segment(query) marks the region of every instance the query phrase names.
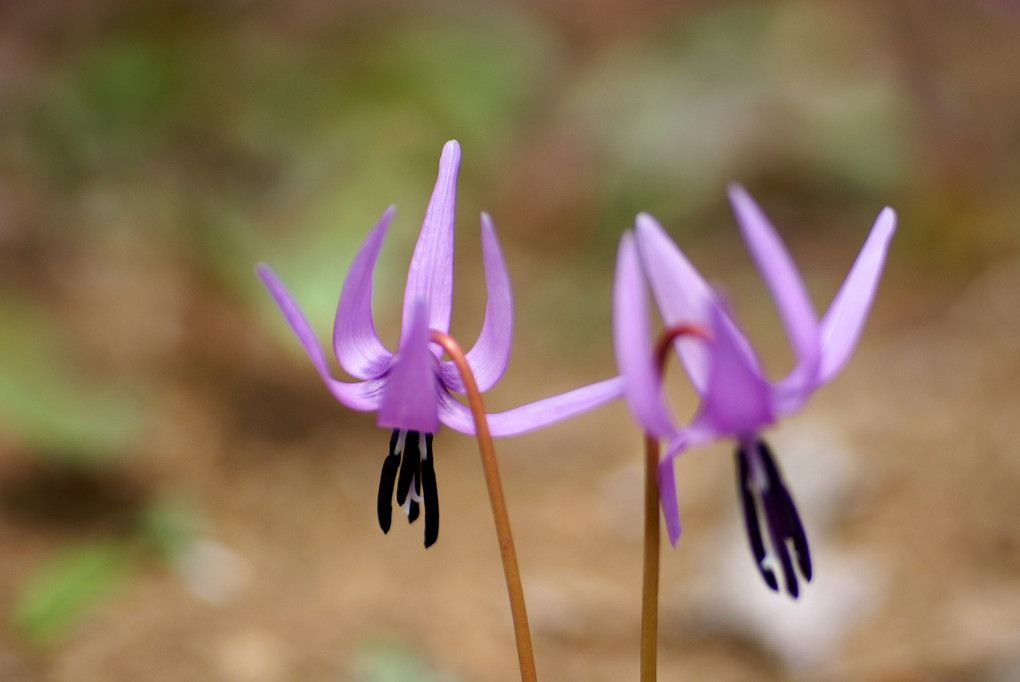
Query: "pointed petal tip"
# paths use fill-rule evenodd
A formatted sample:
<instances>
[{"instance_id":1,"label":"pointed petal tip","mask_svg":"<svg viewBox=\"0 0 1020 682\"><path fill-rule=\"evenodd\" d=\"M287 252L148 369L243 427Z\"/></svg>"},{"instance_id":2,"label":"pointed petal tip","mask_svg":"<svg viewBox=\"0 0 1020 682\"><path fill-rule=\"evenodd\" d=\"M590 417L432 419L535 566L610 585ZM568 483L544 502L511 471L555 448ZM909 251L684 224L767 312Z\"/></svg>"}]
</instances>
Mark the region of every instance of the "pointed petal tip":
<instances>
[{"instance_id":1,"label":"pointed petal tip","mask_svg":"<svg viewBox=\"0 0 1020 682\"><path fill-rule=\"evenodd\" d=\"M887 206L882 209L876 219L873 229L880 230L888 235L886 238L890 237L895 232L897 224L898 218L896 211L892 208Z\"/></svg>"},{"instance_id":2,"label":"pointed petal tip","mask_svg":"<svg viewBox=\"0 0 1020 682\"><path fill-rule=\"evenodd\" d=\"M758 203L743 185L736 183L730 183L726 189L727 196L732 208L738 219L738 224L743 219L757 219L769 222L763 211Z\"/></svg>"},{"instance_id":3,"label":"pointed petal tip","mask_svg":"<svg viewBox=\"0 0 1020 682\"><path fill-rule=\"evenodd\" d=\"M489 429L492 436L497 438L519 435L574 417L623 396L623 379L617 376L590 384L558 395L536 401L502 412L487 415ZM443 423L452 429L465 434L476 434L473 418L467 406L451 398L442 400L440 418Z\"/></svg>"},{"instance_id":4,"label":"pointed petal tip","mask_svg":"<svg viewBox=\"0 0 1020 682\"><path fill-rule=\"evenodd\" d=\"M377 378L392 356L376 333L371 310L374 271L378 254L393 216L394 206L389 206L366 236L354 257L344 278L333 326L333 348L335 356L343 368L351 375L360 379Z\"/></svg>"},{"instance_id":5,"label":"pointed petal tip","mask_svg":"<svg viewBox=\"0 0 1020 682\"><path fill-rule=\"evenodd\" d=\"M626 230L622 233L618 247L618 259L631 258L636 254L636 244L634 232L631 230Z\"/></svg>"},{"instance_id":6,"label":"pointed petal tip","mask_svg":"<svg viewBox=\"0 0 1020 682\"><path fill-rule=\"evenodd\" d=\"M369 231L362 243L362 248L376 240L375 243L377 248L394 217L397 208L395 204L391 204L381 213L379 218Z\"/></svg>"},{"instance_id":7,"label":"pointed petal tip","mask_svg":"<svg viewBox=\"0 0 1020 682\"><path fill-rule=\"evenodd\" d=\"M459 172L460 148L456 141L450 141L444 145L433 190L426 208L421 230L412 257L405 289L401 333L405 334L415 300L422 299L426 302L428 317L427 327L444 332L449 330L453 280L454 233L457 177Z\"/></svg>"},{"instance_id":8,"label":"pointed petal tip","mask_svg":"<svg viewBox=\"0 0 1020 682\"><path fill-rule=\"evenodd\" d=\"M796 363L792 371L783 381L798 385L807 385L813 380L817 372L820 351L817 330L818 321L801 276L780 236L761 207L745 189L738 185L730 185L727 190L736 221L746 246L771 295L793 349Z\"/></svg>"},{"instance_id":9,"label":"pointed petal tip","mask_svg":"<svg viewBox=\"0 0 1020 682\"><path fill-rule=\"evenodd\" d=\"M646 432L660 438L670 437L676 428L661 395L661 380L655 366L652 341L650 336L645 286L636 241L632 232L628 231L621 236L613 287L613 343L617 366L624 380L626 402L633 418Z\"/></svg>"},{"instance_id":10,"label":"pointed petal tip","mask_svg":"<svg viewBox=\"0 0 1020 682\"><path fill-rule=\"evenodd\" d=\"M487 213L481 213L480 231L487 300L482 327L477 340L466 356L469 365L474 373L479 391L483 392L493 387L502 375L508 363L512 340L513 322L513 297L508 273L496 233ZM458 374L454 371L445 382L448 389L463 393L463 384ZM452 369L452 365L447 362L442 366Z\"/></svg>"},{"instance_id":11,"label":"pointed petal tip","mask_svg":"<svg viewBox=\"0 0 1020 682\"><path fill-rule=\"evenodd\" d=\"M460 159L461 149L458 141L454 140L449 140L444 145L442 150L440 162L443 163L458 163Z\"/></svg>"},{"instance_id":12,"label":"pointed petal tip","mask_svg":"<svg viewBox=\"0 0 1020 682\"><path fill-rule=\"evenodd\" d=\"M822 359L818 377L819 385L831 380L846 364L855 347L871 307L883 271L889 244L896 228L896 212L887 206L879 214L854 263L820 323Z\"/></svg>"},{"instance_id":13,"label":"pointed petal tip","mask_svg":"<svg viewBox=\"0 0 1020 682\"><path fill-rule=\"evenodd\" d=\"M494 223L489 213L483 211L480 214L480 226L483 231L487 231L494 232L495 228Z\"/></svg>"},{"instance_id":14,"label":"pointed petal tip","mask_svg":"<svg viewBox=\"0 0 1020 682\"><path fill-rule=\"evenodd\" d=\"M639 233L650 230L663 231L664 230L660 223L650 213L644 212L639 212L635 218L635 231Z\"/></svg>"},{"instance_id":15,"label":"pointed petal tip","mask_svg":"<svg viewBox=\"0 0 1020 682\"><path fill-rule=\"evenodd\" d=\"M748 212L761 212L760 207L744 186L740 183L732 182L726 186L726 195L733 211L737 215L738 219Z\"/></svg>"},{"instance_id":16,"label":"pointed petal tip","mask_svg":"<svg viewBox=\"0 0 1020 682\"><path fill-rule=\"evenodd\" d=\"M761 207L751 194L741 184L731 183L726 187L726 192L731 208L737 219L738 226L747 241L748 228L752 229L752 233L761 232L763 228L769 232L776 232L774 228Z\"/></svg>"},{"instance_id":17,"label":"pointed petal tip","mask_svg":"<svg viewBox=\"0 0 1020 682\"><path fill-rule=\"evenodd\" d=\"M738 196L750 196L746 189L741 183L733 181L727 184L726 189L727 195L732 199Z\"/></svg>"},{"instance_id":18,"label":"pointed petal tip","mask_svg":"<svg viewBox=\"0 0 1020 682\"><path fill-rule=\"evenodd\" d=\"M659 503L663 520L671 546L675 549L681 534L681 525L679 517L672 459L679 453L668 454L658 464L656 470L656 478L659 489Z\"/></svg>"}]
</instances>

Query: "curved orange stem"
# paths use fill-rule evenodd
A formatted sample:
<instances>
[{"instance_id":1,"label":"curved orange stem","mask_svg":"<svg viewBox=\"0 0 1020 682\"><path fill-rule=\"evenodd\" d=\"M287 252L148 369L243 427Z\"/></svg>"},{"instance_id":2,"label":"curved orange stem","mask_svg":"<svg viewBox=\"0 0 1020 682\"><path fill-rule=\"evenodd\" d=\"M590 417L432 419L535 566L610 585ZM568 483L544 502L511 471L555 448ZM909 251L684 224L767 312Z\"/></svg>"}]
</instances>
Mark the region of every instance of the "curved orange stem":
<instances>
[{"instance_id":1,"label":"curved orange stem","mask_svg":"<svg viewBox=\"0 0 1020 682\"><path fill-rule=\"evenodd\" d=\"M659 461L659 442L655 437L645 434L644 519L643 572L641 629L640 682L655 682L657 675L657 633L658 611L660 528L657 470ZM666 329L659 335L655 348L656 366L661 378L673 341L680 336L692 336L707 340L711 337L703 327L693 324L680 324Z\"/></svg>"},{"instance_id":2,"label":"curved orange stem","mask_svg":"<svg viewBox=\"0 0 1020 682\"><path fill-rule=\"evenodd\" d=\"M463 351L457 342L450 335L433 330L431 334L431 341L440 345L455 364L465 387L469 407L472 413L480 453L498 539L508 592L518 654L522 682L537 682L532 644L521 580L493 444L489 430L482 398Z\"/></svg>"},{"instance_id":3,"label":"curved orange stem","mask_svg":"<svg viewBox=\"0 0 1020 682\"><path fill-rule=\"evenodd\" d=\"M704 341L711 341L711 335L707 329L700 325L691 323L684 323L665 328L658 338L655 347L656 367L661 376L664 372L665 363L673 340L683 336L690 336L698 338Z\"/></svg>"}]
</instances>

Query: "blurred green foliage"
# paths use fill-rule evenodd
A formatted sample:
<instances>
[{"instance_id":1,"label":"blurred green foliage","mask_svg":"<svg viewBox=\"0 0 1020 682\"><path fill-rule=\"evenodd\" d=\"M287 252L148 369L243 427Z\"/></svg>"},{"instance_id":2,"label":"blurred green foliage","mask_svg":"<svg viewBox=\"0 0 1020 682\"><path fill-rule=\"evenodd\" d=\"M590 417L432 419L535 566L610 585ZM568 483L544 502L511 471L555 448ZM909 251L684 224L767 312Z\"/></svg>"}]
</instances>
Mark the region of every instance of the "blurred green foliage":
<instances>
[{"instance_id":1,"label":"blurred green foliage","mask_svg":"<svg viewBox=\"0 0 1020 682\"><path fill-rule=\"evenodd\" d=\"M650 211L666 224L697 231L690 219L722 204L721 188L731 181L752 182L757 178L782 176L808 187L832 187L849 197L865 197L879 206L904 185L913 162L909 123L911 113L893 73L873 64L883 47L839 7L816 9L803 4L780 6L753 3L729 5L694 17L686 16L603 53L568 99L571 117L591 132L612 159L608 164L601 206L606 230L613 238L637 211ZM842 21L821 46L817 44L819 26Z\"/></svg>"},{"instance_id":2,"label":"blurred green foliage","mask_svg":"<svg viewBox=\"0 0 1020 682\"><path fill-rule=\"evenodd\" d=\"M192 546L198 537L201 524L197 506L194 502L170 494L156 499L142 511L139 517L137 531L146 546L160 558L171 561L179 558Z\"/></svg>"},{"instance_id":3,"label":"blurred green foliage","mask_svg":"<svg viewBox=\"0 0 1020 682\"><path fill-rule=\"evenodd\" d=\"M192 547L198 537L199 523L195 505L179 498L164 496L156 499L140 511L132 532L124 537L88 541L60 551L33 574L16 595L12 618L14 628L19 635L34 646L47 647L57 643L106 599L131 580L143 565L143 558L154 557L172 566Z\"/></svg>"},{"instance_id":4,"label":"blurred green foliage","mask_svg":"<svg viewBox=\"0 0 1020 682\"><path fill-rule=\"evenodd\" d=\"M404 682L411 680L418 682L453 682L455 678L437 672L417 656L395 644L373 647L357 656L351 666L355 682Z\"/></svg>"},{"instance_id":5,"label":"blurred green foliage","mask_svg":"<svg viewBox=\"0 0 1020 682\"><path fill-rule=\"evenodd\" d=\"M113 384L75 362L73 348L66 342L57 325L38 307L25 300L18 302L10 298L0 303L0 426L15 436L31 451L52 460L80 466L96 466L124 457L142 425L145 410L135 390Z\"/></svg>"},{"instance_id":6,"label":"blurred green foliage","mask_svg":"<svg viewBox=\"0 0 1020 682\"><path fill-rule=\"evenodd\" d=\"M128 575L133 565L131 554L125 546L111 541L96 541L63 551L37 572L23 589L14 605L13 624L19 634L34 645L43 646L52 645L91 608L121 584Z\"/></svg>"}]
</instances>

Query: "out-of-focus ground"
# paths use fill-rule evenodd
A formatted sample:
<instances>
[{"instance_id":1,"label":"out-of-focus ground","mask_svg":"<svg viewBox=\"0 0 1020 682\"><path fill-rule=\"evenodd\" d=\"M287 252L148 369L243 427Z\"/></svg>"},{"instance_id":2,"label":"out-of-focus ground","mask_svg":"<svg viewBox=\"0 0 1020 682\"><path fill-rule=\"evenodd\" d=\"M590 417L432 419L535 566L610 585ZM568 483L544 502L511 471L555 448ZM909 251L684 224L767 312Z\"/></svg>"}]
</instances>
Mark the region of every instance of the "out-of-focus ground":
<instances>
[{"instance_id":1,"label":"out-of-focus ground","mask_svg":"<svg viewBox=\"0 0 1020 682\"><path fill-rule=\"evenodd\" d=\"M387 204L400 207L376 273L375 314L384 341L394 347L404 275L444 140L462 142L453 332L471 343L484 309L475 216L489 210L502 240L516 298L515 346L505 378L487 397L491 410L506 408L612 375L610 288L616 242L640 209L655 214L704 272L727 291L771 371L779 375L789 361L778 321L724 203L727 182L743 181L775 221L823 310L883 204L896 207L901 221L871 319L846 372L768 437L782 462L813 542L817 576L796 603L767 591L754 570L739 522L731 451L725 444L684 455L676 469L684 533L677 548L663 552L660 679L1009 682L1020 679L1020 163L1020 14L1009 2L543 3L120 2L0 3L0 614L0 681L496 681L516 679L516 662L498 551L473 441L446 430L435 439L442 519L439 543L424 551L421 522L380 533L375 520L376 485L389 434L332 401L252 273L254 262L269 261L292 289L325 344L343 274L361 238ZM640 437L621 404L497 445L543 680L618 681L637 677L640 570ZM696 408L675 370L669 384L680 416Z\"/></svg>"}]
</instances>

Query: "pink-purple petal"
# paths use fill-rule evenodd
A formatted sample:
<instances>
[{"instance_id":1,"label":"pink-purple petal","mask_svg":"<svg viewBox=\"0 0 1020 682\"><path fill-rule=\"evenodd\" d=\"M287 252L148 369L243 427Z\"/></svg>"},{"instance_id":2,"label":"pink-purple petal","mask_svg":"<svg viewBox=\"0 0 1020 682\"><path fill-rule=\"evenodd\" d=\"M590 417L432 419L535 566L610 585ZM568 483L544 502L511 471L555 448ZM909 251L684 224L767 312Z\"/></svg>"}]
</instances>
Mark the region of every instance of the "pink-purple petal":
<instances>
[{"instance_id":1,"label":"pink-purple petal","mask_svg":"<svg viewBox=\"0 0 1020 682\"><path fill-rule=\"evenodd\" d=\"M650 337L645 285L633 233L627 232L622 237L618 251L614 283L613 326L614 349L618 368L624 380L626 402L634 418L647 433L659 438L666 438L677 429L663 401L660 374L656 368L653 345Z\"/></svg>"},{"instance_id":2,"label":"pink-purple petal","mask_svg":"<svg viewBox=\"0 0 1020 682\"><path fill-rule=\"evenodd\" d=\"M830 381L845 365L859 337L874 297L883 268L889 244L896 227L896 215L893 209L887 207L879 214L869 235L848 275L823 318L820 327L822 356L818 379L820 384Z\"/></svg>"},{"instance_id":3,"label":"pink-purple petal","mask_svg":"<svg viewBox=\"0 0 1020 682\"><path fill-rule=\"evenodd\" d=\"M421 301L425 302L427 328L443 332L449 331L452 295L456 183L460 159L460 147L456 141L449 141L444 145L439 164L439 171L436 183L426 210L420 234L410 263L403 304L402 335L406 332L413 314L414 307Z\"/></svg>"},{"instance_id":4,"label":"pink-purple petal","mask_svg":"<svg viewBox=\"0 0 1020 682\"><path fill-rule=\"evenodd\" d=\"M479 391L484 392L496 384L505 371L511 350L513 319L513 303L510 281L492 221L488 214L482 213L480 221L482 252L486 280L487 298L484 320L478 338L465 357L473 372ZM452 390L463 393L463 385L451 362L444 362L444 383ZM451 375L449 369L455 370Z\"/></svg>"},{"instance_id":5,"label":"pink-purple petal","mask_svg":"<svg viewBox=\"0 0 1020 682\"><path fill-rule=\"evenodd\" d=\"M377 409L380 402L380 382L373 381L349 383L338 381L330 376L326 360L311 328L290 294L268 266L260 263L256 268L257 274L265 285L320 376L336 399L350 409L365 411Z\"/></svg>"},{"instance_id":6,"label":"pink-purple petal","mask_svg":"<svg viewBox=\"0 0 1020 682\"><path fill-rule=\"evenodd\" d=\"M490 432L493 437L505 437L526 433L578 415L622 396L623 392L623 378L614 377L557 395L502 412L488 415L487 419ZM448 394L441 394L440 418L443 423L455 431L471 435L476 432L470 410Z\"/></svg>"},{"instance_id":7,"label":"pink-purple petal","mask_svg":"<svg viewBox=\"0 0 1020 682\"><path fill-rule=\"evenodd\" d=\"M408 326L401 336L399 347L385 378L382 401L378 411L377 424L383 427L435 434L438 428L438 386L436 374L436 361L429 349L429 331L424 302L419 302L412 310Z\"/></svg>"},{"instance_id":8,"label":"pink-purple petal","mask_svg":"<svg viewBox=\"0 0 1020 682\"><path fill-rule=\"evenodd\" d=\"M670 543L675 548L681 533L681 524L679 519L678 504L675 483L675 476L672 457L660 461L656 471L659 499L665 525Z\"/></svg>"},{"instance_id":9,"label":"pink-purple petal","mask_svg":"<svg viewBox=\"0 0 1020 682\"><path fill-rule=\"evenodd\" d=\"M711 361L708 384L697 419L715 432L740 437L753 433L774 421L774 413L771 401L771 387L763 377L757 365L749 360L740 347L739 340L731 333L731 328L726 322L725 314L717 305L713 305L711 330L713 339L711 345Z\"/></svg>"},{"instance_id":10,"label":"pink-purple petal","mask_svg":"<svg viewBox=\"0 0 1020 682\"><path fill-rule=\"evenodd\" d=\"M343 369L354 377L365 379L377 378L386 368L392 355L379 340L375 330L371 309L373 269L384 237L395 208L389 207L366 237L354 258L344 280L333 328L333 343L335 355Z\"/></svg>"},{"instance_id":11,"label":"pink-purple petal","mask_svg":"<svg viewBox=\"0 0 1020 682\"><path fill-rule=\"evenodd\" d=\"M642 264L662 318L667 326L685 323L696 323L707 324L707 303L712 294L705 280L652 216L642 213L637 216L635 223L636 240ZM696 391L700 394L705 390L709 363L707 349L695 339L680 337L674 343L675 350Z\"/></svg>"},{"instance_id":12,"label":"pink-purple petal","mask_svg":"<svg viewBox=\"0 0 1020 682\"><path fill-rule=\"evenodd\" d=\"M673 464L674 459L688 449L710 442L717 434L696 421L691 425L672 434L657 468L657 482L659 490L659 498L670 543L675 547L681 533L681 526L679 518L675 485L675 476Z\"/></svg>"},{"instance_id":13,"label":"pink-purple petal","mask_svg":"<svg viewBox=\"0 0 1020 682\"><path fill-rule=\"evenodd\" d=\"M801 278L789 254L776 231L764 213L742 186L732 184L728 189L729 198L747 247L770 291L795 354L796 364L791 374L798 381L809 385L817 373L820 354L817 330L817 319Z\"/></svg>"}]
</instances>

